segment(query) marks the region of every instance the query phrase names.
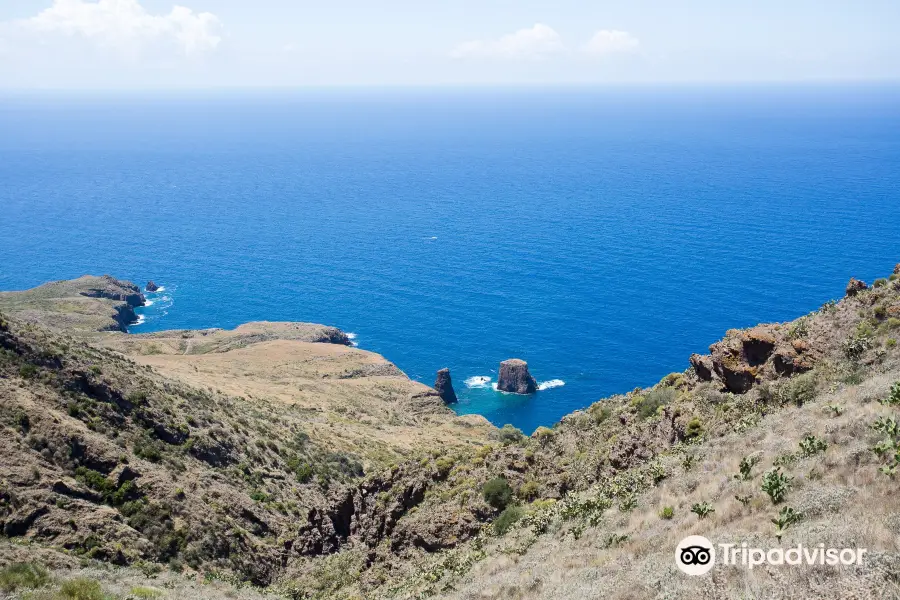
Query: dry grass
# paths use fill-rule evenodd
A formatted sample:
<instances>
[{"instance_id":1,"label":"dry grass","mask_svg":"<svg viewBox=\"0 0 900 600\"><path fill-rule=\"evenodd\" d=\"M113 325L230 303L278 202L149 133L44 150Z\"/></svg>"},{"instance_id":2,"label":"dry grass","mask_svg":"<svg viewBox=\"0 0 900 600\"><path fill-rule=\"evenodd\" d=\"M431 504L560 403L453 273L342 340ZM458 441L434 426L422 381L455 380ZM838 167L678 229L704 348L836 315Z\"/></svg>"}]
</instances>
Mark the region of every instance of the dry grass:
<instances>
[{"instance_id":1,"label":"dry grass","mask_svg":"<svg viewBox=\"0 0 900 600\"><path fill-rule=\"evenodd\" d=\"M877 439L868 425L890 410L874 401L885 396L892 382L900 379L900 371L877 375L856 386L842 386L801 407L791 407L766 417L753 430L718 437L698 448L698 462L686 473L674 456L664 460L674 474L640 498L637 509L625 514L609 508L599 526L587 529L577 541L563 529L541 537L523 556L494 555L495 550L512 544L510 540L499 541L487 560L475 567L447 597L470 600L494 598L575 600L600 597L619 600L643 598L835 598L900 598L896 569L900 564L900 506L896 501L896 482L878 471L879 461L870 448ZM703 535L716 542L737 542L765 548L825 543L827 547L863 547L869 550L867 563L860 567L767 567L754 570L717 566L709 577L689 578L675 568L673 551L680 540L689 535ZM777 457L798 450L798 442L809 433L828 441L826 453L792 462L782 469L795 479L783 505L803 512L804 520L788 529L779 545L771 519L779 512L760 488L761 477ZM756 452L762 459L752 470L752 481L735 480L741 458ZM716 511L702 521L689 511L692 503L710 501ZM628 541L613 548L605 548L611 534L628 534ZM676 512L670 521L658 517L663 506L673 506ZM829 404L841 404L845 411L838 417L826 409ZM754 496L747 507L734 499L736 493Z\"/></svg>"}]
</instances>

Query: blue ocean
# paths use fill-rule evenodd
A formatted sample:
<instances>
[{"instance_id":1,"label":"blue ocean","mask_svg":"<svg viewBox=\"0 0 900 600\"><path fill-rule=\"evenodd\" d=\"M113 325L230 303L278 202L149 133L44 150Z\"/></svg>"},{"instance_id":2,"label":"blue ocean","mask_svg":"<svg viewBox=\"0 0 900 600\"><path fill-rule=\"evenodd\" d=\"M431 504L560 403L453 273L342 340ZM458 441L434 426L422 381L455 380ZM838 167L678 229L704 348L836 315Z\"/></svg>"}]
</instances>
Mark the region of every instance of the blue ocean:
<instances>
[{"instance_id":1,"label":"blue ocean","mask_svg":"<svg viewBox=\"0 0 900 600\"><path fill-rule=\"evenodd\" d=\"M685 370L692 352L703 352L729 328L792 319L841 294L850 275L871 281L900 263L900 87L872 85L581 88L337 90L104 94L30 93L0 95L0 289L13 290L92 272L163 285L132 331L235 326L250 320L296 320L332 324L354 334L359 347L381 353L415 379L431 384L440 367L450 367L460 400L457 412L482 414L498 425L511 423L528 432L608 395L651 384L669 372ZM499 394L489 386L502 359L524 358L544 389L528 397Z\"/></svg>"}]
</instances>

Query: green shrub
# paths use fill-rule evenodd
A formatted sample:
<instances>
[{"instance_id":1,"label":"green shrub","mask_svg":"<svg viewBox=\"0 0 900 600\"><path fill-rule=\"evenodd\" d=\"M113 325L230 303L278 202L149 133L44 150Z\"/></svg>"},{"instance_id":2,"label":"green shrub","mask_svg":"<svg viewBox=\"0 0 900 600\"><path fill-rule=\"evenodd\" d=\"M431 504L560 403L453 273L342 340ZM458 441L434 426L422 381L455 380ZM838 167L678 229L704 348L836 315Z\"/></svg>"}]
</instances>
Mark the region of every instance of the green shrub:
<instances>
[{"instance_id":1,"label":"green shrub","mask_svg":"<svg viewBox=\"0 0 900 600\"><path fill-rule=\"evenodd\" d=\"M159 598L163 596L162 592L153 588L143 587L135 587L130 590L130 595L142 600L147 599L152 599Z\"/></svg>"},{"instance_id":2,"label":"green shrub","mask_svg":"<svg viewBox=\"0 0 900 600\"><path fill-rule=\"evenodd\" d=\"M686 427L685 435L686 439L690 440L695 439L701 436L704 432L704 428L702 422L698 417L694 416L688 423Z\"/></svg>"},{"instance_id":3,"label":"green shrub","mask_svg":"<svg viewBox=\"0 0 900 600\"><path fill-rule=\"evenodd\" d=\"M546 446L553 438L555 434L553 430L549 428L544 426L540 426L533 432L532 437L542 446Z\"/></svg>"},{"instance_id":4,"label":"green shrub","mask_svg":"<svg viewBox=\"0 0 900 600\"><path fill-rule=\"evenodd\" d=\"M873 286L873 287L878 288L884 287L888 285L888 279L884 278L879 278L874 281Z\"/></svg>"},{"instance_id":5,"label":"green shrub","mask_svg":"<svg viewBox=\"0 0 900 600\"><path fill-rule=\"evenodd\" d=\"M518 489L518 496L525 500L533 500L538 494L540 485L534 480L528 480Z\"/></svg>"},{"instance_id":6,"label":"green shrub","mask_svg":"<svg viewBox=\"0 0 900 600\"><path fill-rule=\"evenodd\" d=\"M674 508L670 506L666 506L660 511L659 516L662 519L667 520L671 520L674 516Z\"/></svg>"},{"instance_id":7,"label":"green shrub","mask_svg":"<svg viewBox=\"0 0 900 600\"><path fill-rule=\"evenodd\" d=\"M675 400L677 396L677 391L670 387L658 387L637 400L637 410L638 414L641 419L646 419L656 414L659 408L668 404Z\"/></svg>"},{"instance_id":8,"label":"green shrub","mask_svg":"<svg viewBox=\"0 0 900 600\"><path fill-rule=\"evenodd\" d=\"M884 320L888 314L886 305L877 305L874 310L874 316L879 320Z\"/></svg>"},{"instance_id":9,"label":"green shrub","mask_svg":"<svg viewBox=\"0 0 900 600\"><path fill-rule=\"evenodd\" d=\"M790 325L787 335L789 339L798 339L807 337L809 332L809 317L802 317Z\"/></svg>"},{"instance_id":10,"label":"green shrub","mask_svg":"<svg viewBox=\"0 0 900 600\"><path fill-rule=\"evenodd\" d=\"M751 471L754 466L759 463L760 459L759 455L750 455L741 459L739 466L739 474L734 475L734 478L739 480L748 481L752 479Z\"/></svg>"},{"instance_id":11,"label":"green shrub","mask_svg":"<svg viewBox=\"0 0 900 600\"><path fill-rule=\"evenodd\" d=\"M826 441L811 435L809 435L799 442L801 456L806 458L825 451L828 445Z\"/></svg>"},{"instance_id":12,"label":"green shrub","mask_svg":"<svg viewBox=\"0 0 900 600\"><path fill-rule=\"evenodd\" d=\"M62 599L69 600L107 600L98 581L86 578L78 578L66 581L60 587L59 595Z\"/></svg>"},{"instance_id":13,"label":"green shrub","mask_svg":"<svg viewBox=\"0 0 900 600\"><path fill-rule=\"evenodd\" d=\"M14 592L19 589L33 589L42 587L50 581L49 573L43 566L35 563L15 563L0 569L0 591L5 592Z\"/></svg>"},{"instance_id":14,"label":"green shrub","mask_svg":"<svg viewBox=\"0 0 900 600\"><path fill-rule=\"evenodd\" d=\"M697 515L700 519L704 519L710 514L715 511L711 504L707 502L703 502L701 503L695 503L691 508L691 512Z\"/></svg>"},{"instance_id":15,"label":"green shrub","mask_svg":"<svg viewBox=\"0 0 900 600\"><path fill-rule=\"evenodd\" d=\"M606 421L612 414L612 409L603 401L595 403L589 407L587 412L593 417L595 424L599 425Z\"/></svg>"},{"instance_id":16,"label":"green shrub","mask_svg":"<svg viewBox=\"0 0 900 600\"><path fill-rule=\"evenodd\" d=\"M885 342L885 346L888 348L894 348L897 344L897 340L893 338L888 338Z\"/></svg>"},{"instance_id":17,"label":"green shrub","mask_svg":"<svg viewBox=\"0 0 900 600\"><path fill-rule=\"evenodd\" d=\"M900 382L895 382L892 386L889 394L887 398L881 401L882 404L888 406L900 406Z\"/></svg>"},{"instance_id":18,"label":"green shrub","mask_svg":"<svg viewBox=\"0 0 900 600\"><path fill-rule=\"evenodd\" d=\"M145 433L134 441L133 446L133 451L135 455L151 462L161 462L163 446L159 441L152 438L149 434Z\"/></svg>"},{"instance_id":19,"label":"green shrub","mask_svg":"<svg viewBox=\"0 0 900 600\"><path fill-rule=\"evenodd\" d=\"M506 424L499 430L498 435L499 439L504 445L519 444L525 439L523 432L519 429L510 424Z\"/></svg>"},{"instance_id":20,"label":"green shrub","mask_svg":"<svg viewBox=\"0 0 900 600\"><path fill-rule=\"evenodd\" d=\"M763 482L761 488L770 498L773 504L777 504L783 501L790 487L792 479L783 474L779 467L774 467L764 473Z\"/></svg>"},{"instance_id":21,"label":"green shrub","mask_svg":"<svg viewBox=\"0 0 900 600\"><path fill-rule=\"evenodd\" d=\"M513 493L512 489L506 479L501 477L497 477L485 483L482 489L483 496L486 502L499 511L506 508L512 498Z\"/></svg>"},{"instance_id":22,"label":"green shrub","mask_svg":"<svg viewBox=\"0 0 900 600\"><path fill-rule=\"evenodd\" d=\"M512 505L505 508L498 518L494 521L493 525L495 532L499 535L503 535L523 516L524 512L522 508L517 505Z\"/></svg>"},{"instance_id":23,"label":"green shrub","mask_svg":"<svg viewBox=\"0 0 900 600\"><path fill-rule=\"evenodd\" d=\"M24 379L29 379L34 377L37 373L37 367L34 365L29 363L21 366L19 370L19 375Z\"/></svg>"},{"instance_id":24,"label":"green shrub","mask_svg":"<svg viewBox=\"0 0 900 600\"><path fill-rule=\"evenodd\" d=\"M797 512L792 508L788 507L782 507L781 511L775 518L771 519L771 522L776 525L776 538L780 541L785 530L791 525L801 520L801 514Z\"/></svg>"}]
</instances>

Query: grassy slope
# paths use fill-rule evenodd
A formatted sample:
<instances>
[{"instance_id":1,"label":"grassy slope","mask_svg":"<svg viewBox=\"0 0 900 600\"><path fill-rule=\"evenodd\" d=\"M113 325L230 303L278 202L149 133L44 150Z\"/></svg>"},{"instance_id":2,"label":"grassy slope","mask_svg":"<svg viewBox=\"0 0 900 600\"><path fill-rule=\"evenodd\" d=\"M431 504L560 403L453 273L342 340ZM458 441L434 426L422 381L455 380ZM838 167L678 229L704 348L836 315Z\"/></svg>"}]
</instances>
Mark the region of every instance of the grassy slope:
<instances>
[{"instance_id":1,"label":"grassy slope","mask_svg":"<svg viewBox=\"0 0 900 600\"><path fill-rule=\"evenodd\" d=\"M747 394L723 392L721 381L701 381L693 369L669 376L653 388L611 398L569 416L552 429L539 429L530 439L506 429L492 446L477 448L462 445L425 454L348 487L325 503L353 514L347 531L332 535L329 543L340 551L327 555L303 555L296 546L274 576L277 590L295 598L429 597L480 598L573 598L786 597L897 597L898 556L895 541L900 530L900 508L892 501L897 482L880 471L887 461L871 450L882 437L870 427L877 417L894 414L900 409L880 404L900 376L900 356L894 339L899 336L900 285L891 283L846 299L792 323L756 330L752 342L769 335L781 346L803 348L805 364L814 370L791 377L778 375L770 358L764 365L736 365L759 379ZM713 539L776 545L773 518L784 505L796 509L803 519L784 531L784 545L800 542L868 547L871 559L863 569L716 571L713 577L689 579L680 575L671 562L675 543L687 534L702 533ZM485 482L498 476L508 481L524 516L501 535L492 523L500 513L481 496ZM760 489L762 474L777 461L793 481L784 502L776 507ZM808 435L827 443L826 450L802 457L800 442ZM751 455L759 458L748 481L735 479L740 460ZM749 334L732 330L719 348L738 347ZM284 472L277 459L255 454L248 465L253 473L265 461ZM715 510L703 520L690 512L691 505L706 502ZM265 555L253 555L254 547L236 548L236 553L265 563ZM658 516L664 506L674 509L671 520ZM295 518L307 534L323 533ZM301 487L286 481L281 493ZM328 535L328 519L315 522ZM257 410L273 404L262 399ZM749 496L745 505L734 496Z\"/></svg>"}]
</instances>

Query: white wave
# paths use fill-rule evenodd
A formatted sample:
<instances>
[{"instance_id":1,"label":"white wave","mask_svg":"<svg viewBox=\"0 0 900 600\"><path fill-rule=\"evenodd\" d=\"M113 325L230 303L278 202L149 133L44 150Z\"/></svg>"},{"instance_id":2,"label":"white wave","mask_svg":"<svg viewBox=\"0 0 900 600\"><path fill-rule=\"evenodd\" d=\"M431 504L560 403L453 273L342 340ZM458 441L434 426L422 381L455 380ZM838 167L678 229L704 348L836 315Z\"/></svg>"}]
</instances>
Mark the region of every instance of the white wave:
<instances>
[{"instance_id":1,"label":"white wave","mask_svg":"<svg viewBox=\"0 0 900 600\"><path fill-rule=\"evenodd\" d=\"M149 307L153 305L155 303L151 300L146 300L144 304L144 307Z\"/></svg>"},{"instance_id":2,"label":"white wave","mask_svg":"<svg viewBox=\"0 0 900 600\"><path fill-rule=\"evenodd\" d=\"M160 293L166 291L166 287L164 286L159 286L155 292L151 292L154 293Z\"/></svg>"},{"instance_id":3,"label":"white wave","mask_svg":"<svg viewBox=\"0 0 900 600\"><path fill-rule=\"evenodd\" d=\"M469 388L487 388L491 381L491 376L474 376L469 378L464 381L465 385Z\"/></svg>"},{"instance_id":4,"label":"white wave","mask_svg":"<svg viewBox=\"0 0 900 600\"><path fill-rule=\"evenodd\" d=\"M347 335L348 339L353 340L357 339L357 337L358 337L356 333L349 332L345 334Z\"/></svg>"},{"instance_id":5,"label":"white wave","mask_svg":"<svg viewBox=\"0 0 900 600\"><path fill-rule=\"evenodd\" d=\"M538 390L545 390L565 386L565 381L558 379L551 380L539 383Z\"/></svg>"},{"instance_id":6,"label":"white wave","mask_svg":"<svg viewBox=\"0 0 900 600\"><path fill-rule=\"evenodd\" d=\"M137 319L134 323L130 324L130 327L138 326L143 324L144 322L145 324L146 319L144 315L137 315Z\"/></svg>"}]
</instances>

